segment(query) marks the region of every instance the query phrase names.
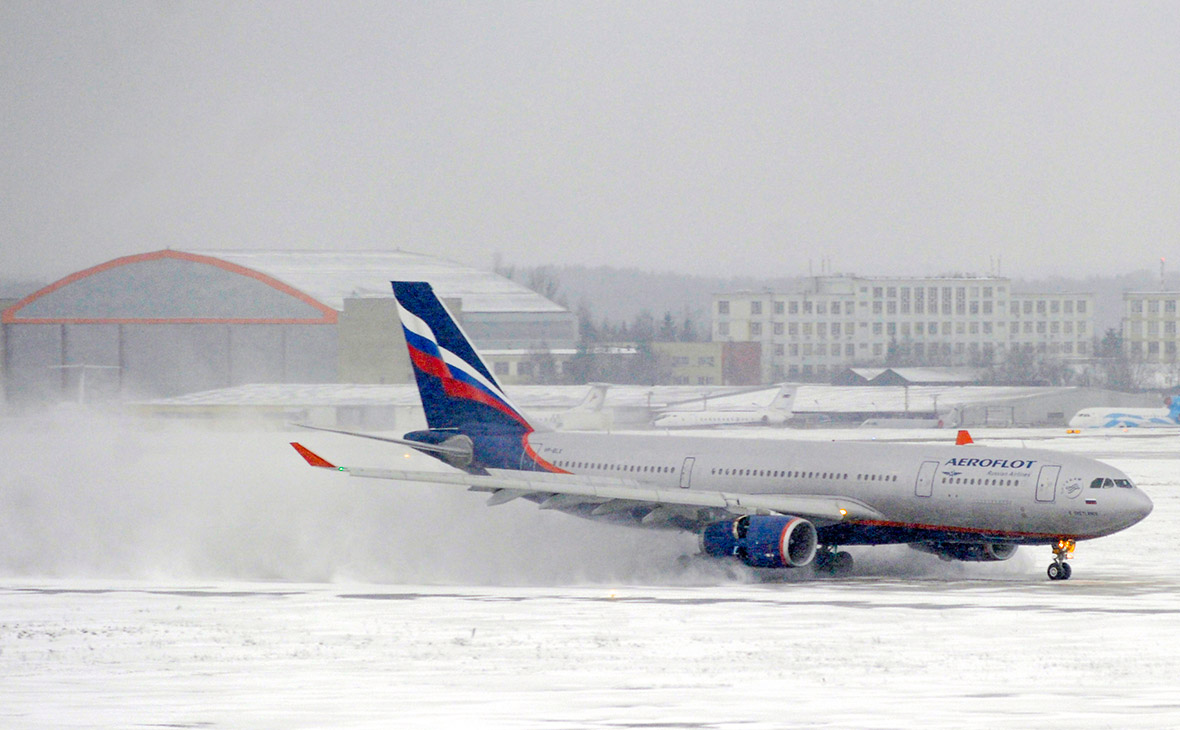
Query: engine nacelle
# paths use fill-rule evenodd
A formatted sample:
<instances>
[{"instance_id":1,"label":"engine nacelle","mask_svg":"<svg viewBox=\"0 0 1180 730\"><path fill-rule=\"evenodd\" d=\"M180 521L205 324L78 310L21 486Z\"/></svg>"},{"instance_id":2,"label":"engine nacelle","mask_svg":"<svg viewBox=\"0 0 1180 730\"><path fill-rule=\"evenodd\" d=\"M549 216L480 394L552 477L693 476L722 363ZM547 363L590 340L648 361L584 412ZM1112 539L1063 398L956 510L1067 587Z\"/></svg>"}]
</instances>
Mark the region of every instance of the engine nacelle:
<instances>
[{"instance_id":1,"label":"engine nacelle","mask_svg":"<svg viewBox=\"0 0 1180 730\"><path fill-rule=\"evenodd\" d=\"M699 535L700 549L703 554L716 558L734 557L737 553L738 543L735 532L735 521L730 521L709 523Z\"/></svg>"},{"instance_id":2,"label":"engine nacelle","mask_svg":"<svg viewBox=\"0 0 1180 730\"><path fill-rule=\"evenodd\" d=\"M1016 552L1019 546L1012 543L970 543L937 542L933 543L915 543L910 545L915 549L936 555L945 560L954 560L970 562L992 562L1009 560Z\"/></svg>"},{"instance_id":3,"label":"engine nacelle","mask_svg":"<svg viewBox=\"0 0 1180 730\"><path fill-rule=\"evenodd\" d=\"M816 527L809 521L798 517L784 516L745 515L735 520L708 524L700 535L700 543L702 552L713 557L736 557L752 567L765 568L790 568L806 566L814 560L818 545Z\"/></svg>"}]
</instances>

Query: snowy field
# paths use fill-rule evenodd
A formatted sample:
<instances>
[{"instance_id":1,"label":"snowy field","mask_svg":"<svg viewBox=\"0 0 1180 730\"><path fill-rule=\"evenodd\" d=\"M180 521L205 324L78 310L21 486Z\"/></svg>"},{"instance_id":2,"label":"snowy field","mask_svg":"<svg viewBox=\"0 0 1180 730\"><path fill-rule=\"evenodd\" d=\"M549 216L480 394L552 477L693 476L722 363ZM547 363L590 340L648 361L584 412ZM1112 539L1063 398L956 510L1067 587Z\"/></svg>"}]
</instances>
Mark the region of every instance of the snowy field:
<instances>
[{"instance_id":1,"label":"snowy field","mask_svg":"<svg viewBox=\"0 0 1180 730\"><path fill-rule=\"evenodd\" d=\"M843 580L791 577L777 583L677 560L695 549L691 537L601 526L516 503L487 509L482 496L454 490L353 479L306 468L286 443L296 439L345 464L428 466L432 462L390 446L323 434L169 426L59 417L0 421L5 467L0 472L0 728L235 728L480 727L507 728L913 728L1180 728L1180 586L1172 560L1180 539L1180 434L1065 435L1064 430L973 432L977 439L1097 454L1125 471L1151 494L1157 509L1146 521L1124 533L1079 545L1072 581L1046 580L1050 550L1025 548L1007 564L950 564L902 547L857 549L858 574ZM765 431L769 438L866 438L864 431ZM914 436L953 438L953 432L922 431Z\"/></svg>"}]
</instances>

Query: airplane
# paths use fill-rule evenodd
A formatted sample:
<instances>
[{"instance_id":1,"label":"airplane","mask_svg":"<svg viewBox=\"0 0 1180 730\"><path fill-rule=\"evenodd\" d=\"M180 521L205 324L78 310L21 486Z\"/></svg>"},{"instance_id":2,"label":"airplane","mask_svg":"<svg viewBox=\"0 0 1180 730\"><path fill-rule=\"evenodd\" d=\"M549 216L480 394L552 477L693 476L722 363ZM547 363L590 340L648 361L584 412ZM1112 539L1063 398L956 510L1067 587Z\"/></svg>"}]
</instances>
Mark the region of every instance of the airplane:
<instances>
[{"instance_id":1,"label":"airplane","mask_svg":"<svg viewBox=\"0 0 1180 730\"><path fill-rule=\"evenodd\" d=\"M726 426L785 425L792 414L792 400L797 388L783 383L773 401L767 407L726 410L701 410L695 411L673 410L665 411L652 420L653 428L702 428Z\"/></svg>"},{"instance_id":2,"label":"airplane","mask_svg":"<svg viewBox=\"0 0 1180 730\"><path fill-rule=\"evenodd\" d=\"M604 383L589 383L587 394L581 402L573 408L557 413L536 417L530 422L557 430L574 430L583 431L592 430L605 431L610 430L613 420L611 411L604 408L607 391L611 385Z\"/></svg>"},{"instance_id":3,"label":"airplane","mask_svg":"<svg viewBox=\"0 0 1180 730\"><path fill-rule=\"evenodd\" d=\"M1069 428L1168 428L1180 428L1180 398L1166 397L1165 402L1166 408L1136 408L1114 409L1107 407L1094 407L1081 409L1072 417L1068 424Z\"/></svg>"},{"instance_id":4,"label":"airplane","mask_svg":"<svg viewBox=\"0 0 1180 730\"><path fill-rule=\"evenodd\" d=\"M1046 573L1051 580L1069 579L1075 542L1116 533L1144 519L1153 509L1151 499L1120 470L1093 459L1045 450L923 443L825 442L653 434L607 434L537 430L514 405L427 282L391 282L428 427L397 438L320 427L315 428L409 446L454 468L443 472L335 465L296 441L291 444L309 465L358 477L459 486L489 494L488 506L520 499L579 517L644 527L685 530L697 533L703 556L736 560L754 568L807 568L843 575L852 570L852 556L840 546L904 543L952 561L1007 561L1021 545L1049 545L1055 555Z\"/></svg>"}]
</instances>

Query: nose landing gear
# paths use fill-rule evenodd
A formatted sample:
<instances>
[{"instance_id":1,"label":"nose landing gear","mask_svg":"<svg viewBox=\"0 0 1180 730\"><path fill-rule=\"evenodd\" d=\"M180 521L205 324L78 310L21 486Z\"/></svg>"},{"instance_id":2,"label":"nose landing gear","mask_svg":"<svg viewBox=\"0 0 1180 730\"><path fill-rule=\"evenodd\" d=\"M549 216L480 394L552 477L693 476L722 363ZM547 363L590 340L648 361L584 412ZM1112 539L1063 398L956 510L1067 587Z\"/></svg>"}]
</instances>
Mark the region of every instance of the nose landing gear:
<instances>
[{"instance_id":1,"label":"nose landing gear","mask_svg":"<svg viewBox=\"0 0 1180 730\"><path fill-rule=\"evenodd\" d=\"M1065 561L1071 557L1076 545L1075 540L1062 538L1054 545L1053 549L1055 556L1054 562L1050 564L1047 570L1047 574L1050 580L1067 580L1071 577L1072 571L1070 565Z\"/></svg>"}]
</instances>

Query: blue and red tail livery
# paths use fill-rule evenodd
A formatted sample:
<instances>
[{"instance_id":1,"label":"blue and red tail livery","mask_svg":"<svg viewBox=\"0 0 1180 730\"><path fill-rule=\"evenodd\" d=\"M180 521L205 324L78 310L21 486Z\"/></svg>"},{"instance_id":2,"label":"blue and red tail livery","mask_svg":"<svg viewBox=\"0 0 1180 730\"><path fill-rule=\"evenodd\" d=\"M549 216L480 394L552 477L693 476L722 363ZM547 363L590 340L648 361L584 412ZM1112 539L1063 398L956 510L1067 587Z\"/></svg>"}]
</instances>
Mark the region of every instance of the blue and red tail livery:
<instances>
[{"instance_id":1,"label":"blue and red tail livery","mask_svg":"<svg viewBox=\"0 0 1180 730\"><path fill-rule=\"evenodd\" d=\"M485 427L499 425L507 431L528 431L532 429L517 409L512 405L493 375L470 344L466 336L439 300L427 282L391 282L400 307L399 312L412 365L421 394L428 424L431 429L459 429L479 424Z\"/></svg>"},{"instance_id":2,"label":"blue and red tail livery","mask_svg":"<svg viewBox=\"0 0 1180 730\"><path fill-rule=\"evenodd\" d=\"M539 470L557 470L535 455L526 440L533 427L509 399L492 373L473 348L465 334L426 282L392 282L407 346L432 440L446 432L479 435L475 440L477 461L487 467Z\"/></svg>"}]
</instances>

